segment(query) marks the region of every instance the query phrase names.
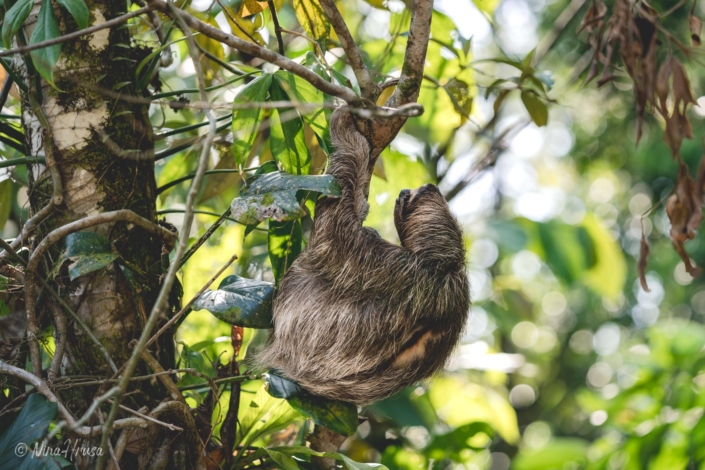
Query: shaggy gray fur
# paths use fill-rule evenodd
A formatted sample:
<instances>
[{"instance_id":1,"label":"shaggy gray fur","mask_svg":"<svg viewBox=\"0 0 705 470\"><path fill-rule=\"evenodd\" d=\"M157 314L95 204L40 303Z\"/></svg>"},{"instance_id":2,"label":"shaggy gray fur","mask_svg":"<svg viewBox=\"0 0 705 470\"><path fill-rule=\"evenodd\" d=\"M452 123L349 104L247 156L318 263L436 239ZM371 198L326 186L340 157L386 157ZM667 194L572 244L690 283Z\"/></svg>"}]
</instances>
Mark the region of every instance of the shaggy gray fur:
<instances>
[{"instance_id":1,"label":"shaggy gray fur","mask_svg":"<svg viewBox=\"0 0 705 470\"><path fill-rule=\"evenodd\" d=\"M317 202L313 231L308 245L283 278L274 301L273 332L266 346L256 359L259 366L278 369L312 393L325 397L361 404L376 402L411 384L429 376L444 365L455 346L464 327L470 303L462 231L437 188L430 184L413 191L402 191L393 214L402 246L385 241L374 230L361 226L368 212L367 198L373 165L367 140L358 132L350 115L337 109L331 120L331 137L336 149L329 170L343 187L341 198L322 198Z\"/></svg>"}]
</instances>

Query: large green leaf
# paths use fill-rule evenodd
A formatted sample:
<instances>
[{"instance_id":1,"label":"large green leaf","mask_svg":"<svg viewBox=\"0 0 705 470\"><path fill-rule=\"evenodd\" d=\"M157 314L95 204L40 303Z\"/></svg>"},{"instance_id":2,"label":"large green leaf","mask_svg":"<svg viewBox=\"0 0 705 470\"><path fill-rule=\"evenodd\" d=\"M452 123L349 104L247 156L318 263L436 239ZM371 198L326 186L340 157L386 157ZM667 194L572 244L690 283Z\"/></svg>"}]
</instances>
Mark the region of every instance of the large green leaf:
<instances>
[{"instance_id":1,"label":"large green leaf","mask_svg":"<svg viewBox=\"0 0 705 470\"><path fill-rule=\"evenodd\" d=\"M2 37L3 43L7 49L12 48L12 39L22 26L22 25L29 15L34 4L33 0L18 0L6 13L3 21L2 30Z\"/></svg>"},{"instance_id":2,"label":"large green leaf","mask_svg":"<svg viewBox=\"0 0 705 470\"><path fill-rule=\"evenodd\" d=\"M223 280L216 291L207 290L193 305L193 310L197 311L203 309L207 310L219 319L229 324L251 328L271 328L272 310L272 301L275 287L270 283L243 278L232 274Z\"/></svg>"},{"instance_id":3,"label":"large green leaf","mask_svg":"<svg viewBox=\"0 0 705 470\"><path fill-rule=\"evenodd\" d=\"M40 460L26 454L33 443L44 435L51 421L55 417L58 407L56 403L50 402L42 395L34 392L29 398L17 417L10 426L0 438L0 469L18 469L27 460L34 461L34 465L30 462L26 468L45 468L44 463Z\"/></svg>"},{"instance_id":4,"label":"large green leaf","mask_svg":"<svg viewBox=\"0 0 705 470\"><path fill-rule=\"evenodd\" d=\"M293 0L296 16L307 35L320 43L323 50L327 50L326 44L330 31L330 24L321 7L318 0Z\"/></svg>"},{"instance_id":5,"label":"large green leaf","mask_svg":"<svg viewBox=\"0 0 705 470\"><path fill-rule=\"evenodd\" d=\"M301 221L297 220L285 222L278 222L270 220L269 224L268 241L268 250L274 276L277 284L301 252L303 243L303 235Z\"/></svg>"},{"instance_id":6,"label":"large green leaf","mask_svg":"<svg viewBox=\"0 0 705 470\"><path fill-rule=\"evenodd\" d=\"M36 25L29 42L30 45L59 37L61 33L52 7L51 0L43 0L38 16ZM34 67L45 80L54 86L53 75L54 67L58 61L61 50L61 43L33 50L30 53Z\"/></svg>"},{"instance_id":7,"label":"large green leaf","mask_svg":"<svg viewBox=\"0 0 705 470\"><path fill-rule=\"evenodd\" d=\"M301 175L306 175L310 172L311 160L311 155L306 144L303 121L296 110L292 108L273 109L270 116L270 144L271 152L277 162L279 162L284 170L292 174ZM270 89L270 95L273 101L290 101L290 97L279 84L279 80L273 80Z\"/></svg>"},{"instance_id":8,"label":"large green leaf","mask_svg":"<svg viewBox=\"0 0 705 470\"><path fill-rule=\"evenodd\" d=\"M326 96L307 81L287 71L280 70L275 73L275 79L291 100L302 103L320 105L318 109L307 110L300 113L302 117L315 133L322 148L328 153L332 148L329 132L328 123L330 118L331 110L325 107L326 100ZM328 80L330 80L329 76L325 74Z\"/></svg>"},{"instance_id":9,"label":"large green leaf","mask_svg":"<svg viewBox=\"0 0 705 470\"><path fill-rule=\"evenodd\" d=\"M78 25L79 29L84 29L88 27L89 17L89 12L84 0L57 0L57 4L58 3L65 8L72 16Z\"/></svg>"},{"instance_id":10,"label":"large green leaf","mask_svg":"<svg viewBox=\"0 0 705 470\"><path fill-rule=\"evenodd\" d=\"M236 445L244 447L247 447L258 439L266 435L282 429L301 417L286 401L275 398L266 392L265 387L261 387L249 405L239 417L238 435Z\"/></svg>"},{"instance_id":11,"label":"large green leaf","mask_svg":"<svg viewBox=\"0 0 705 470\"><path fill-rule=\"evenodd\" d=\"M231 210L233 218L246 225L254 225L268 218L273 219L280 222L294 220L303 216L305 212L296 197L297 191L307 191L320 193L327 196L340 196L341 189L338 183L331 175L309 176L292 175L277 171L266 174L255 175L247 180L247 186L242 188L239 197L232 201Z\"/></svg>"},{"instance_id":12,"label":"large green leaf","mask_svg":"<svg viewBox=\"0 0 705 470\"><path fill-rule=\"evenodd\" d=\"M233 133L233 148L237 166L244 165L248 157L264 114L264 110L260 108L238 109L234 108L233 113L232 127ZM263 74L244 87L236 97L233 103L234 107L238 105L246 105L254 103L262 103L266 101L272 79L272 74Z\"/></svg>"},{"instance_id":13,"label":"large green leaf","mask_svg":"<svg viewBox=\"0 0 705 470\"><path fill-rule=\"evenodd\" d=\"M73 261L69 268L69 275L71 280L106 267L116 259L117 255L112 251L110 241L103 236L94 232L77 232L67 236L66 241L66 257Z\"/></svg>"},{"instance_id":14,"label":"large green leaf","mask_svg":"<svg viewBox=\"0 0 705 470\"><path fill-rule=\"evenodd\" d=\"M521 99L532 120L537 126L541 127L546 125L548 121L548 111L545 103L540 100L535 94L524 91L521 94Z\"/></svg>"},{"instance_id":15,"label":"large green leaf","mask_svg":"<svg viewBox=\"0 0 705 470\"><path fill-rule=\"evenodd\" d=\"M356 432L358 425L357 407L353 404L340 401L331 400L311 394L296 383L279 375L274 371L270 371L265 378L268 383L268 392L276 398L286 399L293 408L303 415L312 419L316 423L342 435L349 436Z\"/></svg>"}]
</instances>

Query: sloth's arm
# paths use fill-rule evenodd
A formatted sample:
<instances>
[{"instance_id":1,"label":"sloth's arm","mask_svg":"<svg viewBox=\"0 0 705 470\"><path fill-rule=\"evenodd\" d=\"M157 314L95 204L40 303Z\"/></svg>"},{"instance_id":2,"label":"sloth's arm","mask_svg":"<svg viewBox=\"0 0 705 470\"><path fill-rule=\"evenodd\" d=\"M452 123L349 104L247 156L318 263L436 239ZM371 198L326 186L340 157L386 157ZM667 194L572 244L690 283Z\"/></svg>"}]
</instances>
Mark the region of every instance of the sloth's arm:
<instances>
[{"instance_id":1,"label":"sloth's arm","mask_svg":"<svg viewBox=\"0 0 705 470\"><path fill-rule=\"evenodd\" d=\"M340 198L325 198L317 203L314 233L314 239L328 238L333 235L349 239L358 235L369 208L367 198L372 171L369 145L364 136L358 132L351 116L343 111L337 110L333 113L330 124L331 139L335 149L328 171L342 185L342 194Z\"/></svg>"}]
</instances>

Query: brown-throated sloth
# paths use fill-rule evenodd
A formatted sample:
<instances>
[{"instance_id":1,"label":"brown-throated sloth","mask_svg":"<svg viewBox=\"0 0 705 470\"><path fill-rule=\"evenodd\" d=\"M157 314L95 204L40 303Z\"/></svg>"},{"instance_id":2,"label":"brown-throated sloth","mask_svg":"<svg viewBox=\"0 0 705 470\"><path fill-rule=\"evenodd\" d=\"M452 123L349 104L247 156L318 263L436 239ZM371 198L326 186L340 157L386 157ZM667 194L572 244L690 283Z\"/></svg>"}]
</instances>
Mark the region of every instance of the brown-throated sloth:
<instances>
[{"instance_id":1,"label":"brown-throated sloth","mask_svg":"<svg viewBox=\"0 0 705 470\"><path fill-rule=\"evenodd\" d=\"M267 344L256 360L260 366L277 369L309 391L320 396L361 404L376 402L413 383L429 376L444 365L455 346L464 327L470 302L462 231L437 188L429 183L413 191L403 190L396 202L394 219L401 243L401 247L382 239L377 232L362 225L369 208L367 198L373 165L367 140L357 131L351 115L336 109L330 121L331 138L335 149L328 172L343 186L341 198L321 198L316 205L315 218L309 243L282 279L274 301L273 331Z\"/></svg>"}]
</instances>

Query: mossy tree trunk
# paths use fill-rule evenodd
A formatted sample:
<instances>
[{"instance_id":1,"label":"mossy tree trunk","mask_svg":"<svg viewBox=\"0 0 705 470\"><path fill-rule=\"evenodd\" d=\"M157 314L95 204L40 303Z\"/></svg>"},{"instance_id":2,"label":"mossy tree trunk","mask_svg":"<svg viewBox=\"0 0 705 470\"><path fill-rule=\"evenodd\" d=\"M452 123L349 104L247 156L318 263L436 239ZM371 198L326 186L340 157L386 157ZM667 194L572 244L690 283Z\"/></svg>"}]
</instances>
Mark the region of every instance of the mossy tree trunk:
<instances>
[{"instance_id":1,"label":"mossy tree trunk","mask_svg":"<svg viewBox=\"0 0 705 470\"><path fill-rule=\"evenodd\" d=\"M15 68L28 90L22 94L22 123L25 130L27 155L47 156L47 165L29 166L29 200L33 214L60 199L52 216L39 226L32 243L35 247L46 234L68 223L104 212L128 209L156 224L153 132L149 119L147 101L134 90L136 64L150 52L132 43L125 24L63 43L61 56L54 73L56 89L39 77L28 56L15 56ZM121 263L113 262L105 268L71 280L67 273L71 260L65 261L59 271L57 265L64 247L63 240L52 247L41 263L37 276L49 280L52 287L78 315L103 345L118 368L131 356L130 342L138 337L155 300L168 257L163 251L162 239L142 229L121 221L87 228L108 238ZM58 376L115 376L104 356L83 330L39 284L36 313L42 333L53 331L56 344L66 344ZM124 398L123 404L135 410L146 406L151 410L168 395L158 382L140 381L134 386L141 390ZM75 387L56 392L75 416L82 416L94 398L108 387ZM97 24L125 13L125 1L91 0L86 2L90 11L90 24ZM174 366L173 339L166 333L150 350L166 370ZM78 29L72 17L63 9L53 4L63 34ZM36 23L39 6L37 2L23 29L24 37L28 39ZM139 467L150 466L151 457L139 456ZM147 373L147 367L142 364L135 375ZM87 425L101 424L95 414ZM61 339L62 321L65 325L66 342ZM98 435L92 445L99 445Z\"/></svg>"}]
</instances>

